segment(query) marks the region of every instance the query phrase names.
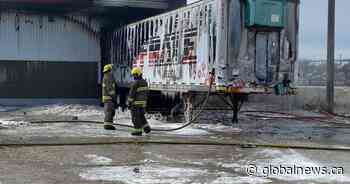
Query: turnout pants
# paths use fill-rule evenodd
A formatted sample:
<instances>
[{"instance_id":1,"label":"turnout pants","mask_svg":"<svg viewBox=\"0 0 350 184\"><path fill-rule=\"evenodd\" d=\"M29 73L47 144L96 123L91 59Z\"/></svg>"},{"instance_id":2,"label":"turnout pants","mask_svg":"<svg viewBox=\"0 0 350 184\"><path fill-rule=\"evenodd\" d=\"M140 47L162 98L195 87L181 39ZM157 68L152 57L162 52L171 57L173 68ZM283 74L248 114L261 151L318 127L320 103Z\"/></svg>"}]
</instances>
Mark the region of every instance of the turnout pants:
<instances>
[{"instance_id":1,"label":"turnout pants","mask_svg":"<svg viewBox=\"0 0 350 184\"><path fill-rule=\"evenodd\" d=\"M132 121L132 122L134 126L135 130L139 131L143 131L141 130L148 125L148 123L145 117L145 112L144 108L140 107L132 107L131 111Z\"/></svg>"},{"instance_id":2,"label":"turnout pants","mask_svg":"<svg viewBox=\"0 0 350 184\"><path fill-rule=\"evenodd\" d=\"M104 119L105 125L112 125L113 123L113 119L115 115L115 106L113 102L114 101L109 101L105 102L104 107L104 111L105 117Z\"/></svg>"}]
</instances>

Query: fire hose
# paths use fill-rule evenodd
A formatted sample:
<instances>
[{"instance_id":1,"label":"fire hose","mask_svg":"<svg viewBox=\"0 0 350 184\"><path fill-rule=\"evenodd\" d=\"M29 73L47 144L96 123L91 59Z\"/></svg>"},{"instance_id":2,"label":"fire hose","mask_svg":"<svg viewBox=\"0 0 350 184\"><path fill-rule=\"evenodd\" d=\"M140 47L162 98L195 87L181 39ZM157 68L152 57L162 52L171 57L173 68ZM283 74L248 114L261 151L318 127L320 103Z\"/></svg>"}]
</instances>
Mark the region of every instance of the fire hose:
<instances>
[{"instance_id":1,"label":"fire hose","mask_svg":"<svg viewBox=\"0 0 350 184\"><path fill-rule=\"evenodd\" d=\"M334 151L345 151L350 152L350 147L344 146L325 145L305 144L285 144L281 143L277 144L271 143L256 143L246 142L238 140L239 141L211 140L196 140L184 139L180 140L162 139L154 140L156 139L130 138L125 139L121 138L110 140L98 140L94 139L88 141L84 140L64 142L57 141L53 142L44 142L34 143L30 142L26 143L25 142L13 143L0 143L0 147L34 147L71 146L82 146L105 145L110 145L133 144L147 144L170 145L188 145L211 146L238 146L244 149L259 148L285 149L294 149L311 150Z\"/></svg>"}]
</instances>

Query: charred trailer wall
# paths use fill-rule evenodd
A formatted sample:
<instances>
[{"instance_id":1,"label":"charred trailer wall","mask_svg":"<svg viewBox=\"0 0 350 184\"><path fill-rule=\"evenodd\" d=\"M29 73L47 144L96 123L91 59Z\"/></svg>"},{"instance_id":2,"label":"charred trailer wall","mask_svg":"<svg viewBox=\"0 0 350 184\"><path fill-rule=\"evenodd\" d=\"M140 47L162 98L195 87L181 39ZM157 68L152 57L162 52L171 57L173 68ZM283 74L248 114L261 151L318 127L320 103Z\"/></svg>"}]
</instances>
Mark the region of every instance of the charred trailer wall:
<instances>
[{"instance_id":1,"label":"charred trailer wall","mask_svg":"<svg viewBox=\"0 0 350 184\"><path fill-rule=\"evenodd\" d=\"M28 13L22 13L14 11L9 12L3 11L0 16L0 98L98 98L98 88L100 61L100 55L99 24L92 19L86 16L69 16L51 15Z\"/></svg>"},{"instance_id":2,"label":"charred trailer wall","mask_svg":"<svg viewBox=\"0 0 350 184\"><path fill-rule=\"evenodd\" d=\"M229 88L244 93L265 93L269 87L280 82L287 76L293 79L293 70L297 54L298 21L299 0L264 0L264 4L257 4L261 13L251 24L247 25L245 21L255 15L254 13L248 14L248 3L257 3L262 1L236 0L203 0L175 10L130 24L115 31L111 40L111 60L116 66L115 78L120 83L127 83L132 80L130 76L130 68L135 67L142 67L144 75L153 90L182 91L205 91L210 77L209 72L215 69L216 73L215 85L218 89ZM276 9L278 14L270 9ZM261 22L266 24L260 26ZM278 26L273 24L279 22Z\"/></svg>"},{"instance_id":3,"label":"charred trailer wall","mask_svg":"<svg viewBox=\"0 0 350 184\"><path fill-rule=\"evenodd\" d=\"M110 60L114 64L114 75L118 85L128 88L132 80L130 72L133 67L140 67L143 71L143 76L148 82L150 89L159 96L153 99L154 106L164 102L163 107L170 107L172 99L179 93L183 97L188 99L206 93L212 77L211 72L215 70L215 80L211 89L215 89L220 94L237 94L245 99L247 94L264 94L274 92L272 87L293 78L294 65L297 55L297 46L299 15L299 0L204 0L194 2L184 7L172 11L135 22L115 30L111 39ZM261 12L256 16L257 11ZM147 104L152 106L152 102Z\"/></svg>"}]
</instances>

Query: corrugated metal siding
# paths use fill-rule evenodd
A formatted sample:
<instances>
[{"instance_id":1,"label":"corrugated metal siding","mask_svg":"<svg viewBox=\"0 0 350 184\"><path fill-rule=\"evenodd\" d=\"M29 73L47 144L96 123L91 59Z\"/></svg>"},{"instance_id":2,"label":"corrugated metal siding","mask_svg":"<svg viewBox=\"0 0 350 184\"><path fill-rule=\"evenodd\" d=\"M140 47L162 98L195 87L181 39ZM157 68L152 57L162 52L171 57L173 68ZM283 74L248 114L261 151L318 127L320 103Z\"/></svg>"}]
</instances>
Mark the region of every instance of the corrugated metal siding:
<instances>
[{"instance_id":1,"label":"corrugated metal siding","mask_svg":"<svg viewBox=\"0 0 350 184\"><path fill-rule=\"evenodd\" d=\"M97 98L98 87L96 82L97 80L97 63L89 62L84 63L78 62L63 62L21 61L0 61L0 97L3 98Z\"/></svg>"},{"instance_id":2,"label":"corrugated metal siding","mask_svg":"<svg viewBox=\"0 0 350 184\"><path fill-rule=\"evenodd\" d=\"M164 9L168 9L169 7L168 0L95 0L94 2L96 5L103 6L123 7L125 6L129 7L142 8Z\"/></svg>"},{"instance_id":3,"label":"corrugated metal siding","mask_svg":"<svg viewBox=\"0 0 350 184\"><path fill-rule=\"evenodd\" d=\"M0 60L18 60L41 61L68 61L91 62L96 62L100 61L100 42L98 34L99 26L95 21L83 16L51 16L23 14L12 12L1 12L0 29Z\"/></svg>"}]
</instances>

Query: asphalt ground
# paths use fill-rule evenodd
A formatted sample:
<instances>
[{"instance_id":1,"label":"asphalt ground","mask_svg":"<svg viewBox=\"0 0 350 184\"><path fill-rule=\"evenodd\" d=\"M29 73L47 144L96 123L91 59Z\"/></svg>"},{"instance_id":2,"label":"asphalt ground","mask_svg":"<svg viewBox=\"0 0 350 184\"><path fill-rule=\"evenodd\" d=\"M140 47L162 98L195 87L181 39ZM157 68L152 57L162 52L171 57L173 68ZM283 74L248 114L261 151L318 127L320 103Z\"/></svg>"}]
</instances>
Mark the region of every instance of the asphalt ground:
<instances>
[{"instance_id":1,"label":"asphalt ground","mask_svg":"<svg viewBox=\"0 0 350 184\"><path fill-rule=\"evenodd\" d=\"M37 184L60 183L124 183L128 184L147 183L206 183L211 184L224 183L350 183L349 139L350 130L347 120L338 119L327 122L268 118L254 118L244 115L240 116L240 124L230 128L222 123L230 120L230 115L226 112L212 112L202 116L196 124L185 129L173 132L154 132L150 135L139 138L130 137L130 129L118 127L116 131L109 131L103 130L101 125L95 124L74 123L46 124L30 124L29 121L46 120L70 120L75 118L87 120L103 120L103 112L101 108L93 106L56 104L56 105L29 107L0 107L0 184L12 184L33 183ZM151 126L159 128L173 128L182 125L181 120L167 121L158 116L151 116L149 120ZM117 117L117 123L130 124L130 117L128 112L118 112ZM293 113L310 116L321 116L317 113L293 110ZM319 149L306 149L311 147Z\"/></svg>"}]
</instances>

